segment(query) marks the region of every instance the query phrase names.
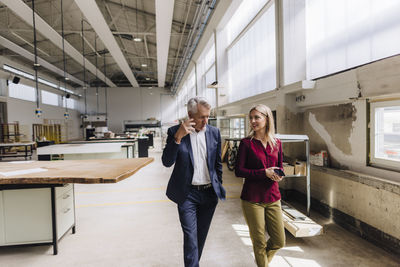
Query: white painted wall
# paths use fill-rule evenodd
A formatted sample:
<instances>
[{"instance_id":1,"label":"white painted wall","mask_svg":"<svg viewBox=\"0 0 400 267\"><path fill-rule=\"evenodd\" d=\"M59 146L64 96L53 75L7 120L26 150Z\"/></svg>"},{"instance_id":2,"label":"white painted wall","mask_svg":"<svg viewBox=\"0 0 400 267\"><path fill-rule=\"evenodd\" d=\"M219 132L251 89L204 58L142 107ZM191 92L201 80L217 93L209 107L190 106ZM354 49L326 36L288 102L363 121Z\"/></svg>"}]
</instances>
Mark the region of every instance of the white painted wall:
<instances>
[{"instance_id":1,"label":"white painted wall","mask_svg":"<svg viewBox=\"0 0 400 267\"><path fill-rule=\"evenodd\" d=\"M24 137L24 140L32 140L32 124L43 124L44 119L52 120L58 123L63 124L67 127L67 140L72 140L82 138L82 132L80 129L80 112L75 110L69 110L70 117L65 121L64 116L65 109L60 107L53 106L47 105L41 105L40 107L43 113L41 118L39 118L35 115L36 103L28 101L12 98L8 98L7 104L8 112L8 122L13 122L18 121L20 126L21 130L28 131L29 135Z\"/></svg>"},{"instance_id":2,"label":"white painted wall","mask_svg":"<svg viewBox=\"0 0 400 267\"><path fill-rule=\"evenodd\" d=\"M146 120L149 118L155 118L163 123L167 123L176 120L176 107L175 98L169 95L165 89L161 88L152 88L144 87L140 88L126 87L120 87L116 88L108 88L107 98L108 120L108 124L109 130L118 133L123 132L123 120ZM89 114L95 114L97 104L95 92L96 92L95 88L89 88L87 93L88 111ZM104 88L99 88L99 113L106 113Z\"/></svg>"}]
</instances>

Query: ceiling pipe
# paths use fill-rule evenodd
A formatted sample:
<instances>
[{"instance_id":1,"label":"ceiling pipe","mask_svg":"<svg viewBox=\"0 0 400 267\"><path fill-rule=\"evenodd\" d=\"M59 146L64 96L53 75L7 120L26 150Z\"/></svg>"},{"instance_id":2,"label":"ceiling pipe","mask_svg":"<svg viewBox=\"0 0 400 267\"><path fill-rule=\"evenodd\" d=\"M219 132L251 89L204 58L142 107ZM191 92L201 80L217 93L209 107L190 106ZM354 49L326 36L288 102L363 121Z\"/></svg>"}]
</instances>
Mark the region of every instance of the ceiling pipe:
<instances>
[{"instance_id":1,"label":"ceiling pipe","mask_svg":"<svg viewBox=\"0 0 400 267\"><path fill-rule=\"evenodd\" d=\"M184 24L183 29L185 29L187 23L191 8L193 0L191 0L188 6L188 10L186 16ZM179 42L177 51L177 55L179 55L179 51L180 51L183 38L185 32L186 31L182 30L182 34L181 34ZM175 58L172 70L172 73L174 73L178 59L179 58Z\"/></svg>"},{"instance_id":2,"label":"ceiling pipe","mask_svg":"<svg viewBox=\"0 0 400 267\"><path fill-rule=\"evenodd\" d=\"M203 4L208 2L202 0L202 7L196 15L197 15L195 23L192 30L193 31L189 36L189 40L188 45L185 50L184 55L181 61L178 74L175 77L171 90L172 93L175 94L186 70L195 50L204 31L211 14L215 8L216 0L213 0L209 6ZM197 34L193 34L195 29L197 30ZM207 8L205 14L202 12ZM204 17L203 21L201 19Z\"/></svg>"}]
</instances>

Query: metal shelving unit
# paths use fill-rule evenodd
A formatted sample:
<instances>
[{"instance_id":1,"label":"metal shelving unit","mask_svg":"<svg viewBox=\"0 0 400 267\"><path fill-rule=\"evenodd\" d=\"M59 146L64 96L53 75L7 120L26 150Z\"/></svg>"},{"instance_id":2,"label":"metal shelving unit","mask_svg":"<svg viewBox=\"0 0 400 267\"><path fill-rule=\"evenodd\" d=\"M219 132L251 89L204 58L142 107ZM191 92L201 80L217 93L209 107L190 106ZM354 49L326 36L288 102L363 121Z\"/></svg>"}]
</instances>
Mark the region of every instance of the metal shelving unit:
<instances>
[{"instance_id":1,"label":"metal shelving unit","mask_svg":"<svg viewBox=\"0 0 400 267\"><path fill-rule=\"evenodd\" d=\"M290 178L291 177L306 177L306 181L307 201L307 216L309 216L310 212L310 197L311 199L310 192L310 152L309 137L306 135L281 134L280 134L276 134L276 137L280 139L282 143L304 142L306 146L305 150L306 158L306 176L288 175L284 177L286 177Z\"/></svg>"}]
</instances>

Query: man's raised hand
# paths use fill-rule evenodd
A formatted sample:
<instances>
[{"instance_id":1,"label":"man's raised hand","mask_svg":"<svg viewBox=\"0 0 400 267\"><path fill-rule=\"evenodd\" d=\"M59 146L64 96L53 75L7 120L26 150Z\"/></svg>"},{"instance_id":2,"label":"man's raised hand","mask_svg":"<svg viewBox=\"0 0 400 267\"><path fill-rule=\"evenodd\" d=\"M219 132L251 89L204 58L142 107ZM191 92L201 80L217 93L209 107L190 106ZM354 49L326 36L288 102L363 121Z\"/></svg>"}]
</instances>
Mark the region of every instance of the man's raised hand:
<instances>
[{"instance_id":1,"label":"man's raised hand","mask_svg":"<svg viewBox=\"0 0 400 267\"><path fill-rule=\"evenodd\" d=\"M188 134L195 131L194 127L195 123L193 118L191 118L181 123L181 124L178 130L175 135L175 139L176 143L180 144L182 138Z\"/></svg>"}]
</instances>

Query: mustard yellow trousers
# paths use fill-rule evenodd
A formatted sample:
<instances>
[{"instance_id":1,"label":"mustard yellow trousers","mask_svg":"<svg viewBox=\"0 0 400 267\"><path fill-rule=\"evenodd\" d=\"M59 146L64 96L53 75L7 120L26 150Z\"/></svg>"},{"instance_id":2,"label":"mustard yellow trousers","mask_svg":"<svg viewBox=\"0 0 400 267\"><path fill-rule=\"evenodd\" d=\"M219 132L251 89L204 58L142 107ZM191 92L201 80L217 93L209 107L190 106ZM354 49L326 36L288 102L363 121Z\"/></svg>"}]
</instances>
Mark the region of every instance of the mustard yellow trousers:
<instances>
[{"instance_id":1,"label":"mustard yellow trousers","mask_svg":"<svg viewBox=\"0 0 400 267\"><path fill-rule=\"evenodd\" d=\"M277 251L285 245L285 233L282 215L281 204L280 200L270 203L254 203L243 200L241 202L244 216L249 228L250 236L253 246L256 262L258 267L266 267ZM269 236L268 242L266 239L266 231Z\"/></svg>"}]
</instances>

